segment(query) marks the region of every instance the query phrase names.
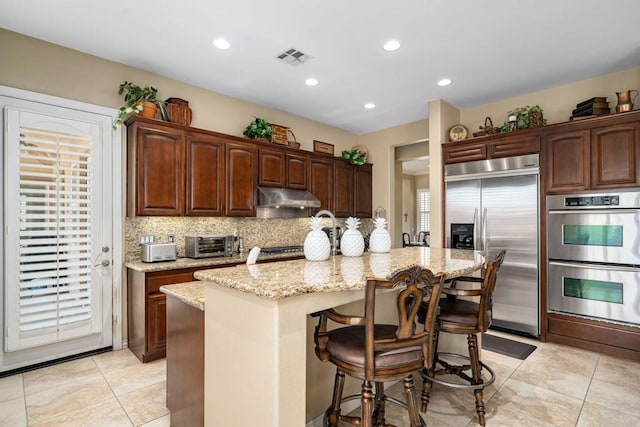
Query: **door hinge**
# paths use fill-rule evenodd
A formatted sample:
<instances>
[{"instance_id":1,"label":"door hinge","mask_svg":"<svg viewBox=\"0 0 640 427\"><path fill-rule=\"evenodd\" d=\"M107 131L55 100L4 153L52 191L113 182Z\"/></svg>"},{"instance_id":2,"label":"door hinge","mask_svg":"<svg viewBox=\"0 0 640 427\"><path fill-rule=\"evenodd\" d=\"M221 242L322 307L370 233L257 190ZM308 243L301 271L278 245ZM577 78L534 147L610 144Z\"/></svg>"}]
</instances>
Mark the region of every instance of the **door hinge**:
<instances>
[{"instance_id":1,"label":"door hinge","mask_svg":"<svg viewBox=\"0 0 640 427\"><path fill-rule=\"evenodd\" d=\"M113 326L116 326L116 328L119 324L119 320L117 315L113 315L112 318L112 322Z\"/></svg>"}]
</instances>

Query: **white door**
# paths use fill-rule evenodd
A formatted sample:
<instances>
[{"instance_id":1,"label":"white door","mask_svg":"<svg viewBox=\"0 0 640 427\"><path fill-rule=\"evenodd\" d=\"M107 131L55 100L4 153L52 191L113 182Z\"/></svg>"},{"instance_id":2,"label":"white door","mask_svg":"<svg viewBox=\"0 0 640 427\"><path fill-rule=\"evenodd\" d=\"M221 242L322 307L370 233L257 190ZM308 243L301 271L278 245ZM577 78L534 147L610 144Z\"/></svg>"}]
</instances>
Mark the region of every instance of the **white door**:
<instances>
[{"instance_id":1,"label":"white door","mask_svg":"<svg viewBox=\"0 0 640 427\"><path fill-rule=\"evenodd\" d=\"M3 106L4 142L4 310L4 341L0 371L112 346L112 229L111 216L112 180L108 178L111 171L111 122L109 117L72 109L15 99L0 98Z\"/></svg>"}]
</instances>

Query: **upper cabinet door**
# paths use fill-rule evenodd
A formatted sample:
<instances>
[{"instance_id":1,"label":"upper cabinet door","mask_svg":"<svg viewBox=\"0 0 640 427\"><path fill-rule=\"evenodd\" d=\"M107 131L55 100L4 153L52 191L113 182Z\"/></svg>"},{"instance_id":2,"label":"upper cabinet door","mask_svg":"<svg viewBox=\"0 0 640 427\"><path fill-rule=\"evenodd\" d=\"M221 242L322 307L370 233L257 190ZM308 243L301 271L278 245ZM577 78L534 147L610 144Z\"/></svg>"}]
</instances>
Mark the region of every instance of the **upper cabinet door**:
<instances>
[{"instance_id":1,"label":"upper cabinet door","mask_svg":"<svg viewBox=\"0 0 640 427\"><path fill-rule=\"evenodd\" d=\"M546 155L545 159L546 167L546 189L550 192L562 192L579 191L588 189L590 184L589 179L590 156L589 133L588 129L553 132L546 134L545 142Z\"/></svg>"},{"instance_id":2,"label":"upper cabinet door","mask_svg":"<svg viewBox=\"0 0 640 427\"><path fill-rule=\"evenodd\" d=\"M337 217L347 217L353 215L353 183L354 171L352 165L341 159L336 159L334 166L334 174L335 190L333 195L334 199L334 215Z\"/></svg>"},{"instance_id":3,"label":"upper cabinet door","mask_svg":"<svg viewBox=\"0 0 640 427\"><path fill-rule=\"evenodd\" d=\"M593 188L608 188L635 187L640 185L640 123L636 122L591 129L591 179Z\"/></svg>"},{"instance_id":4,"label":"upper cabinet door","mask_svg":"<svg viewBox=\"0 0 640 427\"><path fill-rule=\"evenodd\" d=\"M240 216L251 217L256 215L256 199L257 177L258 169L257 164L258 155L257 148L246 144L227 142L225 150L226 184L225 213L228 216Z\"/></svg>"},{"instance_id":5,"label":"upper cabinet door","mask_svg":"<svg viewBox=\"0 0 640 427\"><path fill-rule=\"evenodd\" d=\"M319 209L311 210L312 214L320 210L333 210L333 203L334 183L333 179L334 171L334 160L327 158L318 158L310 157L309 178L309 190L314 196L320 200L321 205Z\"/></svg>"},{"instance_id":6,"label":"upper cabinet door","mask_svg":"<svg viewBox=\"0 0 640 427\"><path fill-rule=\"evenodd\" d=\"M186 139L186 181L186 214L192 216L221 216L224 212L224 168L225 164L224 144L221 139L210 135L194 132L188 132Z\"/></svg>"},{"instance_id":7,"label":"upper cabinet door","mask_svg":"<svg viewBox=\"0 0 640 427\"><path fill-rule=\"evenodd\" d=\"M307 190L308 186L308 167L309 163L308 156L300 154L288 153L286 155L286 187L292 189Z\"/></svg>"},{"instance_id":8,"label":"upper cabinet door","mask_svg":"<svg viewBox=\"0 0 640 427\"><path fill-rule=\"evenodd\" d=\"M185 139L182 131L146 123L134 123L128 130L129 174L128 181L130 198L129 203L129 215L136 215L178 216L184 214L184 160ZM132 205L136 206L132 213Z\"/></svg>"},{"instance_id":9,"label":"upper cabinet door","mask_svg":"<svg viewBox=\"0 0 640 427\"><path fill-rule=\"evenodd\" d=\"M354 212L357 217L364 218L372 218L372 164L366 164L364 165L354 167Z\"/></svg>"},{"instance_id":10,"label":"upper cabinet door","mask_svg":"<svg viewBox=\"0 0 640 427\"><path fill-rule=\"evenodd\" d=\"M266 148L259 148L259 176L258 185L262 186L275 187L281 188L285 186L286 180L285 157L285 151Z\"/></svg>"}]
</instances>

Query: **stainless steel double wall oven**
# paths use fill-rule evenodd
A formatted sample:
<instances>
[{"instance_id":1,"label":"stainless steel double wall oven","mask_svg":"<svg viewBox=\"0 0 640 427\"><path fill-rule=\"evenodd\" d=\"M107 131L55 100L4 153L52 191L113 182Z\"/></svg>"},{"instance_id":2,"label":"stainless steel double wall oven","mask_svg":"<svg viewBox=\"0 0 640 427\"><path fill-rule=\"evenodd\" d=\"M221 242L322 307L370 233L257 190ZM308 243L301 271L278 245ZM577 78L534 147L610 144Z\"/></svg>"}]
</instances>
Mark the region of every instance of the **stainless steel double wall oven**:
<instances>
[{"instance_id":1,"label":"stainless steel double wall oven","mask_svg":"<svg viewBox=\"0 0 640 427\"><path fill-rule=\"evenodd\" d=\"M636 325L640 325L640 191L612 191L614 192L571 195L559 195L547 196L547 235L548 263L547 274L548 306L550 311Z\"/></svg>"}]
</instances>

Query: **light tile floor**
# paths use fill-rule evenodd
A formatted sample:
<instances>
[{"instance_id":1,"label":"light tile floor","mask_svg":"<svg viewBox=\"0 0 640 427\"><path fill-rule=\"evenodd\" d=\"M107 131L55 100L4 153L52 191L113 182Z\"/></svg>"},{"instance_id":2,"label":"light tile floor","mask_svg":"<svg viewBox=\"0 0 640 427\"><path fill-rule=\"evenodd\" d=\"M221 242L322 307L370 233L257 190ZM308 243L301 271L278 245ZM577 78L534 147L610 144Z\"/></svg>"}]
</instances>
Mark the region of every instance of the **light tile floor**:
<instances>
[{"instance_id":1,"label":"light tile floor","mask_svg":"<svg viewBox=\"0 0 640 427\"><path fill-rule=\"evenodd\" d=\"M640 363L551 343L544 343L496 332L491 333L531 343L539 347L524 361L483 350L483 361L493 368L497 375L497 381L484 391L488 426L627 426L640 425ZM142 365L128 349L102 354L0 379L0 426L130 426L169 427L169 412L165 405L166 364L164 359ZM443 387L436 384L425 420L430 427L460 427L477 425L473 394L469 391ZM388 421L407 426L405 413L390 405ZM387 392L401 399L402 386L397 383Z\"/></svg>"},{"instance_id":2,"label":"light tile floor","mask_svg":"<svg viewBox=\"0 0 640 427\"><path fill-rule=\"evenodd\" d=\"M491 331L492 334L536 345L537 349L524 361L483 350L481 359L496 372L497 380L484 391L487 426L525 427L530 426L562 426L591 427L640 426L640 363L552 343L542 343L532 339ZM427 414L421 414L429 427L462 427L478 425L473 392L466 390L460 390L434 384ZM389 404L387 421L400 426L409 426L406 411ZM388 390L389 395L404 401L402 384L398 383ZM419 375L414 375L418 392L421 386Z\"/></svg>"},{"instance_id":3,"label":"light tile floor","mask_svg":"<svg viewBox=\"0 0 640 427\"><path fill-rule=\"evenodd\" d=\"M127 349L84 358L0 379L0 427L41 426L131 426L166 427L170 426L169 411L166 407L166 363L164 359L149 363L143 364Z\"/></svg>"}]
</instances>

